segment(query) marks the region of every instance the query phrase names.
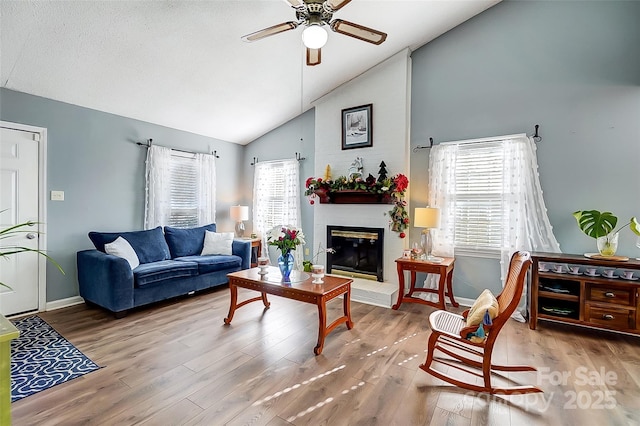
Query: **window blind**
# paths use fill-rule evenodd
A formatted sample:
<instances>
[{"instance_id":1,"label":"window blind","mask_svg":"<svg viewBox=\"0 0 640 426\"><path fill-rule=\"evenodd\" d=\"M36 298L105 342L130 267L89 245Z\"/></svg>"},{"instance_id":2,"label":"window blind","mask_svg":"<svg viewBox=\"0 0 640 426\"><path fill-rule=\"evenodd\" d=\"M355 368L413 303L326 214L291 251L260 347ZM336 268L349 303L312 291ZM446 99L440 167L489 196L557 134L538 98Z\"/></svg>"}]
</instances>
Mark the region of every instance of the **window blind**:
<instances>
[{"instance_id":1,"label":"window blind","mask_svg":"<svg viewBox=\"0 0 640 426\"><path fill-rule=\"evenodd\" d=\"M170 176L170 203L171 209L169 217L169 226L184 228L194 227L198 226L198 205L199 183L196 161L194 155L183 155L179 153L172 153L171 157Z\"/></svg>"},{"instance_id":2,"label":"window blind","mask_svg":"<svg viewBox=\"0 0 640 426\"><path fill-rule=\"evenodd\" d=\"M285 196L284 174L282 168L273 168L266 170L265 177L269 183L267 187L268 189L263 200L264 204L264 208L263 223L266 230L270 229L277 225L283 225L284 211L284 205L283 200Z\"/></svg>"},{"instance_id":3,"label":"window blind","mask_svg":"<svg viewBox=\"0 0 640 426\"><path fill-rule=\"evenodd\" d=\"M504 179L503 175L505 156L502 140L458 145L455 165L455 244L456 250L474 252L498 252L501 248L505 214L503 206L503 197Z\"/></svg>"}]
</instances>

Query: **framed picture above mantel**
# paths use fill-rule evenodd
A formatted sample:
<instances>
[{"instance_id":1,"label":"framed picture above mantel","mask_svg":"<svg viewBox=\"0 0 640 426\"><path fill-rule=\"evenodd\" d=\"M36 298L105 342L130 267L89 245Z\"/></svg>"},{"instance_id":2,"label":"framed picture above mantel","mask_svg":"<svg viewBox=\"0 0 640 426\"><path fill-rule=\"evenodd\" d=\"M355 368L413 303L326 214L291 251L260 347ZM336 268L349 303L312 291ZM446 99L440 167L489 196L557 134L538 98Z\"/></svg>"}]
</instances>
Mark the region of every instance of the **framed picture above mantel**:
<instances>
[{"instance_id":1,"label":"framed picture above mantel","mask_svg":"<svg viewBox=\"0 0 640 426\"><path fill-rule=\"evenodd\" d=\"M342 110L342 150L367 147L372 147L372 103L365 105Z\"/></svg>"}]
</instances>

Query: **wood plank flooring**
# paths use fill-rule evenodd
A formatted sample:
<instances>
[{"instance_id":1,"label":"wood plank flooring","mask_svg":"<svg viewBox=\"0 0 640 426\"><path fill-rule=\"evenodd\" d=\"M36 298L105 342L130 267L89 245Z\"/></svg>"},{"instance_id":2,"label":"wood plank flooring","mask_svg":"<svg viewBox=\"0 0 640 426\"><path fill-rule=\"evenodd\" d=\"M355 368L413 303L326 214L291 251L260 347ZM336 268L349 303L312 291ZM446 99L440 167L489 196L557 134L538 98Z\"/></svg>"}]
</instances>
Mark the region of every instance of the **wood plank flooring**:
<instances>
[{"instance_id":1,"label":"wood plank flooring","mask_svg":"<svg viewBox=\"0 0 640 426\"><path fill-rule=\"evenodd\" d=\"M399 311L352 302L353 330L341 326L327 337L322 355L313 356L317 335L317 307L270 295L271 308L265 311L261 303L254 303L238 309L230 326L222 324L229 307L229 287L222 288L138 309L119 321L105 311L81 305L40 314L54 328L99 365L102 369L12 404L13 425L272 425L640 425L640 338L544 322L533 332L526 325L511 320L502 332L494 354L494 361L540 367L539 373L512 373L506 378L521 384L535 383L546 392L542 395L501 397L478 394L452 387L417 368L424 360L429 331L426 318L433 309L422 305L403 304ZM328 305L329 321L341 314L341 299L334 300ZM595 376L602 372L616 375L606 383ZM252 294L240 288L239 300Z\"/></svg>"}]
</instances>

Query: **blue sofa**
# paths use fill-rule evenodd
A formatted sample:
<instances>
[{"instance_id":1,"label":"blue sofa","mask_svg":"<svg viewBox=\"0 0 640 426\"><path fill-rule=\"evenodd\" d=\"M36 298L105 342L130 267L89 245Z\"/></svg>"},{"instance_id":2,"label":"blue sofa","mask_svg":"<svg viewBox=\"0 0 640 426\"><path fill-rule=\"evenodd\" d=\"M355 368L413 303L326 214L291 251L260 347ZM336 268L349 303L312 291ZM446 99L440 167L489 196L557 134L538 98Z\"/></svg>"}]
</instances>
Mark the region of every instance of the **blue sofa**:
<instances>
[{"instance_id":1,"label":"blue sofa","mask_svg":"<svg viewBox=\"0 0 640 426\"><path fill-rule=\"evenodd\" d=\"M169 227L140 231L114 233L90 232L89 237L97 249L77 251L77 262L79 289L80 295L86 302L100 306L114 313L117 318L124 317L129 309L197 291L229 283L226 274L250 268L251 250L251 242L243 240L232 240L232 255L209 255L201 256L206 230L216 232L216 224L211 224L197 228L183 229ZM140 265L132 269L127 259L105 253L105 245L115 240L120 236L127 240L138 257Z\"/></svg>"}]
</instances>

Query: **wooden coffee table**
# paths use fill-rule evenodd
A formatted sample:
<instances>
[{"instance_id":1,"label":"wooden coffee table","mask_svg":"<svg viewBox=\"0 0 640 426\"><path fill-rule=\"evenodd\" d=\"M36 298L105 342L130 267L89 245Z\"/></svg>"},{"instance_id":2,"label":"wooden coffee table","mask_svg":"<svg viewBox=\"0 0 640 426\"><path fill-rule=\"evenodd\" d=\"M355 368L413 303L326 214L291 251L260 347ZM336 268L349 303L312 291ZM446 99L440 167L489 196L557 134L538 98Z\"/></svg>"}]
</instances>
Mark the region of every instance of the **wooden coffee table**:
<instances>
[{"instance_id":1,"label":"wooden coffee table","mask_svg":"<svg viewBox=\"0 0 640 426\"><path fill-rule=\"evenodd\" d=\"M236 309L255 301L262 301L265 307L269 308L270 304L266 294L270 294L317 305L319 317L318 340L314 350L315 355L319 355L323 349L325 337L339 325L345 323L348 329L352 329L353 325L350 313L350 297L352 280L344 277L324 276L324 284L313 284L310 275L303 272L293 271L291 282L287 283L282 282L279 269L269 266L267 275L263 276L258 274L259 268L248 269L228 274L231 299L229 314L224 320L224 324L230 324ZM327 327L326 322L326 302L344 294L343 307L344 315L338 318ZM237 287L258 291L262 295L237 303Z\"/></svg>"}]
</instances>

